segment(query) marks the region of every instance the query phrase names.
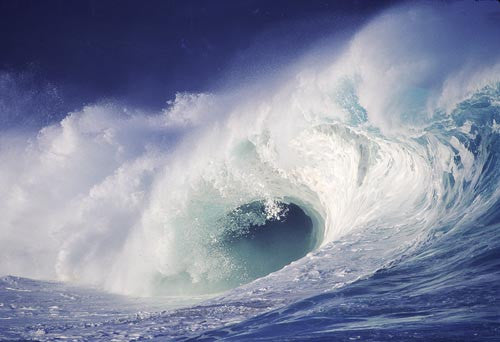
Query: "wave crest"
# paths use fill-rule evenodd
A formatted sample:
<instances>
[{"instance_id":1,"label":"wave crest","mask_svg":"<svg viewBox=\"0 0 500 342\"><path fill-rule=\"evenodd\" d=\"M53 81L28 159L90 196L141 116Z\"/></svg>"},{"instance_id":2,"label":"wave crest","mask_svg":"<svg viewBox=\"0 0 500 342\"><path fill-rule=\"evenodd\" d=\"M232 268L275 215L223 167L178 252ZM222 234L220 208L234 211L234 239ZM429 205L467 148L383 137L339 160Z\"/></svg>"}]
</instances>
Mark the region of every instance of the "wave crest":
<instances>
[{"instance_id":1,"label":"wave crest","mask_svg":"<svg viewBox=\"0 0 500 342\"><path fill-rule=\"evenodd\" d=\"M0 202L4 215L1 226L3 258L0 262L0 273L77 281L98 285L112 291L138 294L173 293L208 292L223 289L241 268L224 248L214 248L214 241L235 229L226 217L245 214L238 210L257 202L265 205L257 212L264 226L273 220L286 222L279 206L297 206L310 220L315 234L307 256L281 271L280 281L329 279L331 285L372 272L454 227L483 213L498 199L498 126L500 122L498 50L478 48L486 44L494 45L499 27L488 20L473 28L462 26L466 18L460 4L450 7L445 20L436 22L435 8L428 6L399 7L378 17L355 36L345 50L326 67L305 67L299 63L293 75L277 85L261 84L267 91L238 90L222 94L180 94L160 115L127 110L108 104L89 106L34 134L3 135L0 147ZM473 15L483 18L490 13L487 5L479 4ZM472 42L466 46L456 41L456 28ZM477 33L490 32L477 41L471 39ZM481 65L471 65L469 61L481 59ZM242 275L241 282L254 279Z\"/></svg>"}]
</instances>

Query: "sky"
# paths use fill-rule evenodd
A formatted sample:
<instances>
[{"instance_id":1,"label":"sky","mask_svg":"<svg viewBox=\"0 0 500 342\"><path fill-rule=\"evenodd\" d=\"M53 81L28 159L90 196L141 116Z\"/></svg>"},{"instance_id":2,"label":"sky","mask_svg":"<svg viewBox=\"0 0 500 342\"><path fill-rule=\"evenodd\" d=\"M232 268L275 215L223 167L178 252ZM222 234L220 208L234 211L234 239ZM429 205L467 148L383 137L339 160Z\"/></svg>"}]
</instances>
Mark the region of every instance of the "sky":
<instances>
[{"instance_id":1,"label":"sky","mask_svg":"<svg viewBox=\"0 0 500 342\"><path fill-rule=\"evenodd\" d=\"M88 104L109 100L150 110L160 109L179 92L202 92L211 91L228 82L244 82L256 75L278 68L299 56L319 40L341 31L345 32L348 26L357 27L379 11L391 5L395 1L286 1L282 0L264 1L249 0L233 1L189 1L46 0L0 0L0 111L0 126L46 124Z\"/></svg>"}]
</instances>

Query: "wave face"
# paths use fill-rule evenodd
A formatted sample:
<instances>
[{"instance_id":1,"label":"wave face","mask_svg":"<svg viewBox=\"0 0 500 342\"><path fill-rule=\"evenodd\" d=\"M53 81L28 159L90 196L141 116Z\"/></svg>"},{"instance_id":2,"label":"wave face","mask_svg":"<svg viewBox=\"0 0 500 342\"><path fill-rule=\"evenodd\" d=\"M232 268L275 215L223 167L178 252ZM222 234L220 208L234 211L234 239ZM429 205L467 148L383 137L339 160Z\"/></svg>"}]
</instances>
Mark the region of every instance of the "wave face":
<instances>
[{"instance_id":1,"label":"wave face","mask_svg":"<svg viewBox=\"0 0 500 342\"><path fill-rule=\"evenodd\" d=\"M220 296L193 307L128 319L136 326L138 336L203 337L241 340L284 338L301 340L311 338L407 339L437 337L455 339L493 338L499 334L500 226L500 59L498 9L493 3L403 6L384 12L359 31L335 56L324 57L311 68L311 57L292 67L277 80L216 94L179 94L162 113L152 114L108 104L91 105L36 133L7 131L0 139L1 274L72 282L94 286L111 292L139 296L186 296L212 294L231 289ZM50 339L63 331L66 336L80 336L87 327L76 324L50 330L48 322L19 335ZM122 319L98 324L102 330L128 331ZM15 278L4 278L6 291ZM37 287L16 282L32 291Z\"/></svg>"}]
</instances>

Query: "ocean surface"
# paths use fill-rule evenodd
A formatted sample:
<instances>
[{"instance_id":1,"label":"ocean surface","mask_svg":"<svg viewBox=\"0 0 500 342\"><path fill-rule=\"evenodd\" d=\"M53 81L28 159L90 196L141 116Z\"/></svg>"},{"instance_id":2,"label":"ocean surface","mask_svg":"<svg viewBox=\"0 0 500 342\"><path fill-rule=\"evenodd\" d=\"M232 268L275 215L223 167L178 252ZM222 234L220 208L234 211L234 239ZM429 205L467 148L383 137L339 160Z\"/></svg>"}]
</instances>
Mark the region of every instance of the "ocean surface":
<instances>
[{"instance_id":1,"label":"ocean surface","mask_svg":"<svg viewBox=\"0 0 500 342\"><path fill-rule=\"evenodd\" d=\"M210 93L179 93L161 113L151 113L108 102L89 105L37 131L8 129L0 136L0 340L77 341L211 340L248 341L500 341L500 32L498 3L470 3L402 5L379 14L333 51L320 48L275 76L263 77L254 84Z\"/></svg>"}]
</instances>

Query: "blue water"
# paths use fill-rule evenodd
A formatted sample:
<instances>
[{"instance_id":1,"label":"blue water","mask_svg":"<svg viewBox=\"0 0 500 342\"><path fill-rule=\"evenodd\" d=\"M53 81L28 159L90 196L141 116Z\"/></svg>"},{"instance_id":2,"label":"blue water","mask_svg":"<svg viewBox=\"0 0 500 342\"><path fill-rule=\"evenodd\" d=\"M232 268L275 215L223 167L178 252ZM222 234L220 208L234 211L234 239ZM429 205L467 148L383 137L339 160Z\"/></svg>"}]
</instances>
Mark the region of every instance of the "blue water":
<instances>
[{"instance_id":1,"label":"blue water","mask_svg":"<svg viewBox=\"0 0 500 342\"><path fill-rule=\"evenodd\" d=\"M498 203L481 223L469 225L461 231L430 245L423 251L388 268L379 270L367 279L360 280L342 289L304 299L287 307L266 313L237 324L204 333L199 338L215 339L223 337L229 340L337 340L404 341L408 340L495 341L499 339L500 319L499 299L500 251L498 232L500 225L500 206Z\"/></svg>"},{"instance_id":2,"label":"blue water","mask_svg":"<svg viewBox=\"0 0 500 342\"><path fill-rule=\"evenodd\" d=\"M465 17L461 2L445 14L429 5L402 7L386 12L361 29L339 55L312 68L305 60L286 70L282 80L258 84L267 91L246 88L213 94L180 94L159 114L132 113L112 104L93 104L37 131L9 130L0 138L1 234L0 287L0 340L140 341L144 340L325 341L500 341L500 51L493 33L500 29L493 20L470 30L462 24L471 16L491 15L489 6L472 9ZM466 37L479 32L484 36L466 46L455 39L458 29ZM488 41L490 49L481 48Z\"/></svg>"}]
</instances>

